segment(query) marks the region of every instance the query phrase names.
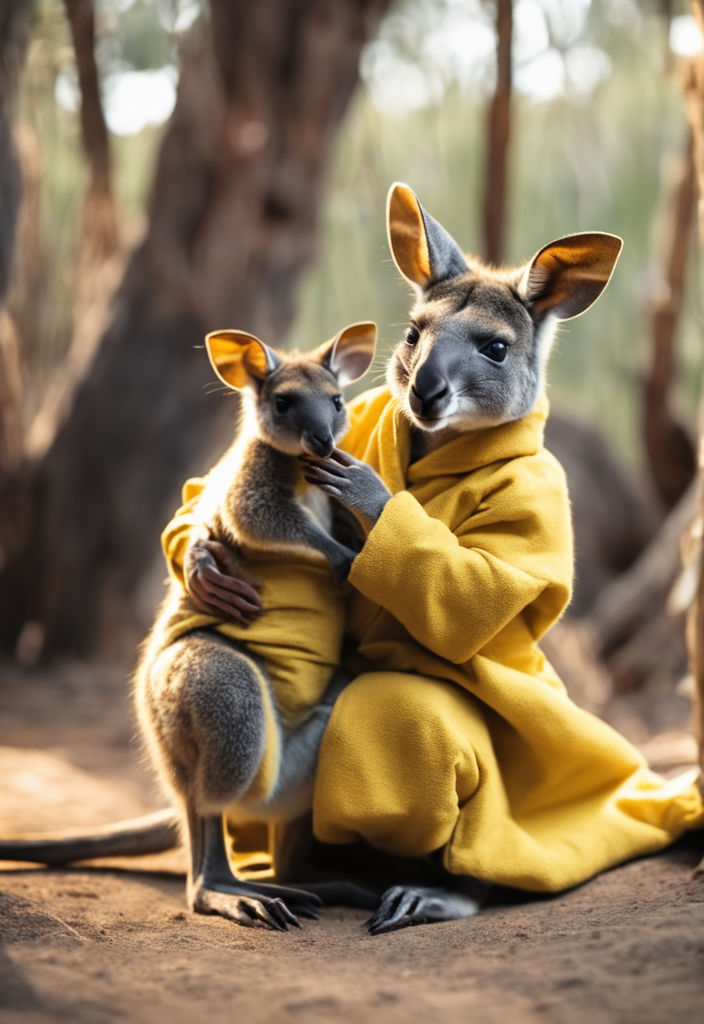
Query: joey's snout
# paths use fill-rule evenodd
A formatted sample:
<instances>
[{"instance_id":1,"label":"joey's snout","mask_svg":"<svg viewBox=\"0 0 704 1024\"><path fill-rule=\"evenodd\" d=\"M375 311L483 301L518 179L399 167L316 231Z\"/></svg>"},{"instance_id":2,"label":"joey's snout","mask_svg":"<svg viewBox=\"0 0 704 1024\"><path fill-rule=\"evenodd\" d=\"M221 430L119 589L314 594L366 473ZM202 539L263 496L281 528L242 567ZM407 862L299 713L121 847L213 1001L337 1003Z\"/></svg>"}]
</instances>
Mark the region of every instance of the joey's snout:
<instances>
[{"instance_id":1,"label":"joey's snout","mask_svg":"<svg viewBox=\"0 0 704 1024\"><path fill-rule=\"evenodd\" d=\"M311 431L307 430L302 433L302 446L305 452L316 457L326 457L333 453L335 446L335 440L330 429L321 427Z\"/></svg>"}]
</instances>

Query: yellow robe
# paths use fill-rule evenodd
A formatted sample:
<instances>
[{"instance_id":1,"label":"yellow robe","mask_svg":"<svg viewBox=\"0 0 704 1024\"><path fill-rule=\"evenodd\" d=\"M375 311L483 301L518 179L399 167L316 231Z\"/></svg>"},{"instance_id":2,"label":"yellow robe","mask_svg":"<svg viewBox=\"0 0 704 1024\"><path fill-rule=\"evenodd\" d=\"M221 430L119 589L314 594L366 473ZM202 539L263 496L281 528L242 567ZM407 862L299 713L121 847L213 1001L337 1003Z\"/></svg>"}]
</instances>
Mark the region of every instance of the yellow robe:
<instances>
[{"instance_id":1,"label":"yellow robe","mask_svg":"<svg viewBox=\"0 0 704 1024\"><path fill-rule=\"evenodd\" d=\"M377 470L393 494L353 564L349 579L354 589L347 625L362 655L375 669L355 679L338 699L321 746L314 795L314 832L325 843L349 843L361 838L390 853L420 858L442 847L446 870L536 891L559 891L629 858L663 848L687 829L704 825L704 808L692 772L669 782L650 772L638 752L609 726L575 706L536 644L570 600L572 540L564 472L542 445L546 400L521 421L460 436L410 466L410 431L397 403L383 387L361 396L350 407L352 427L342 446ZM176 520L165 531L165 549L178 573L186 535Z\"/></svg>"},{"instance_id":2,"label":"yellow robe","mask_svg":"<svg viewBox=\"0 0 704 1024\"><path fill-rule=\"evenodd\" d=\"M376 669L355 680L338 699L320 749L314 801L314 832L321 841L344 844L361 838L391 853L418 858L441 848L447 871L537 891L559 891L631 857L661 849L687 829L704 825L704 808L692 772L668 782L648 770L639 752L605 723L575 706L536 644L569 601L572 567L571 523L563 470L541 444L548 403L544 399L524 420L458 437L410 466L410 431L396 400L383 388L364 395L352 408L353 426L343 446L377 470L393 494L354 562L349 578L354 590L348 624L362 654Z\"/></svg>"}]
</instances>

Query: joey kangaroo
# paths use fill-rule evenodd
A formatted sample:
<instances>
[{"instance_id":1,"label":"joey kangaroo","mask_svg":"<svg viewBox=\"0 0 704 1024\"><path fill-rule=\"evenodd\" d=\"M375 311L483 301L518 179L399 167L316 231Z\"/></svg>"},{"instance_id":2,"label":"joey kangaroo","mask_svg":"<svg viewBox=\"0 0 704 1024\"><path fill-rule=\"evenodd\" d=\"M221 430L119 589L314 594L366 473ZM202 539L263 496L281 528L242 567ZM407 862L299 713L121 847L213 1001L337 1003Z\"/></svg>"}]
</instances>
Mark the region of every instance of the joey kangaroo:
<instances>
[{"instance_id":1,"label":"joey kangaroo","mask_svg":"<svg viewBox=\"0 0 704 1024\"><path fill-rule=\"evenodd\" d=\"M220 594L195 587L197 607L194 615L191 596L176 581L154 627L136 675L135 695L140 724L165 779L185 804L192 863L188 881L188 902L195 911L220 914L244 924L258 923L283 929L298 922L292 910L312 917L315 896L298 891L238 882L229 870L221 814L227 809L229 819L273 821L296 817L310 807L317 749L334 700L345 682L338 669L344 624L344 598L328 584L329 571L310 557L319 551L332 566L337 582L343 581L355 552L337 542L304 504L299 455L329 456L348 423L339 387L363 375L372 361L377 327L366 322L345 327L333 339L307 355L277 353L255 337L238 331L216 331L206 337L207 352L221 381L243 392L244 411L236 441L210 475L192 511L191 548L216 544L243 552L263 575L263 616L255 623L222 622Z\"/></svg>"},{"instance_id":2,"label":"joey kangaroo","mask_svg":"<svg viewBox=\"0 0 704 1024\"><path fill-rule=\"evenodd\" d=\"M309 808L318 745L333 704L347 678L338 670L346 600L315 553L325 556L338 583L344 579L354 552L330 536L329 499L303 483L299 455L327 456L349 423L339 387L364 375L373 358L377 326L366 322L350 325L310 354L278 353L253 336L240 331L214 331L206 337L206 349L216 373L228 387L243 391L243 410L235 442L212 471L188 514L189 593L175 577L146 644L135 678L136 705L143 732L164 778L185 804L191 861L188 883L188 902L195 911L222 914L240 922L282 929L298 923L293 913L313 917L319 900L312 892L237 881L229 870L221 813L227 808L229 819L280 821L299 815ZM7 843L0 850L1 855L59 863L82 857L132 852L163 849L174 844L169 818L157 814L148 824L151 836L140 836L131 823L97 837ZM237 558L243 553L261 574L263 616L252 622L259 596ZM214 565L234 567L240 578L235 587Z\"/></svg>"},{"instance_id":3,"label":"joey kangaroo","mask_svg":"<svg viewBox=\"0 0 704 1024\"><path fill-rule=\"evenodd\" d=\"M344 579L355 553L332 538L330 510L319 502L313 512L309 506L313 497L300 494L299 455L322 457L330 455L349 422L338 387L363 375L372 361L377 327L366 322L346 327L330 342L305 355L278 353L250 334L234 330L211 332L206 338L207 351L216 373L228 387L243 391L244 414L235 443L211 474L211 478L197 505L204 522L204 538L237 547L245 546L268 551L316 548L326 557L340 582ZM200 601L217 605L212 594L204 592Z\"/></svg>"}]
</instances>

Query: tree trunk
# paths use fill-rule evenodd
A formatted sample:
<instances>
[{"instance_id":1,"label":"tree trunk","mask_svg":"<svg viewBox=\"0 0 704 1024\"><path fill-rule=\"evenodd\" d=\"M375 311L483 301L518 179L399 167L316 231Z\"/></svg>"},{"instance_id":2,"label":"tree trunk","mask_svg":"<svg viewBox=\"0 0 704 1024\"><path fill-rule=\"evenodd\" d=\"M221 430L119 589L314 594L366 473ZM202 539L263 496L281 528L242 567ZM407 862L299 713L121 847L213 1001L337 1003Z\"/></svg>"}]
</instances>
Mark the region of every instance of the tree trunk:
<instances>
[{"instance_id":1,"label":"tree trunk","mask_svg":"<svg viewBox=\"0 0 704 1024\"><path fill-rule=\"evenodd\" d=\"M0 573L9 560L11 551L16 550L25 540L28 515L28 493L26 475L21 464L22 450L20 362L18 340L11 319L3 308L11 278L17 218L21 195L20 171L10 126L10 108L15 96L26 49L30 6L23 0L7 0L0 8Z\"/></svg>"},{"instance_id":2,"label":"tree trunk","mask_svg":"<svg viewBox=\"0 0 704 1024\"><path fill-rule=\"evenodd\" d=\"M668 213L668 234L661 257L661 279L652 303L652 357L644 382L642 418L644 442L651 478L666 509L673 509L695 476L696 464L694 444L689 434L672 412L671 396L674 373L678 321L684 294L694 215L696 186L693 159L693 144L690 136L682 153Z\"/></svg>"},{"instance_id":3,"label":"tree trunk","mask_svg":"<svg viewBox=\"0 0 704 1024\"><path fill-rule=\"evenodd\" d=\"M89 268L95 260L101 261L117 250L117 220L111 184L111 165L108 132L103 112L100 95L99 74L94 52L95 42L95 24L93 0L64 0L72 36L81 97L80 116L83 145L90 170L90 181L84 206L79 258L79 269Z\"/></svg>"},{"instance_id":4,"label":"tree trunk","mask_svg":"<svg viewBox=\"0 0 704 1024\"><path fill-rule=\"evenodd\" d=\"M162 143L152 189L147 236L131 260L115 301L115 312L88 373L77 390L71 412L34 473L33 497L37 520L30 545L14 557L0 578L0 626L4 648L12 648L25 622L33 620L43 632L44 650L85 652L127 612L135 585L153 558L160 529L178 501L179 485L189 473L206 470L205 455L229 441L234 406L204 392L212 376L201 345L205 330L237 325L279 345L292 316L295 284L315 253L317 214L335 132L355 86L360 49L373 32L389 0L211 0L211 28L193 36L184 51L176 106Z\"/></svg>"},{"instance_id":5,"label":"tree trunk","mask_svg":"<svg viewBox=\"0 0 704 1024\"><path fill-rule=\"evenodd\" d=\"M484 218L484 260L499 265L504 259L505 232L508 185L508 152L511 123L512 69L512 39L513 19L512 0L496 0L497 61L496 66L497 79L495 90L489 110L487 164L483 210Z\"/></svg>"},{"instance_id":6,"label":"tree trunk","mask_svg":"<svg viewBox=\"0 0 704 1024\"><path fill-rule=\"evenodd\" d=\"M26 49L29 14L25 0L7 0L0 12L0 310L4 302L10 281L13 257L15 230L21 194L20 171L10 128L10 106L15 96ZM19 453L18 441L19 421L18 373L19 361L15 337L10 324L0 321L0 492L6 487L6 475L15 471ZM0 565L3 557L3 539L0 533Z\"/></svg>"},{"instance_id":7,"label":"tree trunk","mask_svg":"<svg viewBox=\"0 0 704 1024\"><path fill-rule=\"evenodd\" d=\"M704 396L700 424L698 498L694 531L699 540L691 556L697 573L696 594L689 614L687 635L690 664L695 683L695 727L698 741L699 761L699 787L704 797L704 544L701 531L704 526ZM685 103L694 141L694 160L698 190L698 213L700 246L704 248L704 55L700 55L698 59L692 64L690 74L685 84ZM692 5L694 16L700 32L704 33L704 0L693 0ZM695 873L704 878L704 858Z\"/></svg>"}]
</instances>

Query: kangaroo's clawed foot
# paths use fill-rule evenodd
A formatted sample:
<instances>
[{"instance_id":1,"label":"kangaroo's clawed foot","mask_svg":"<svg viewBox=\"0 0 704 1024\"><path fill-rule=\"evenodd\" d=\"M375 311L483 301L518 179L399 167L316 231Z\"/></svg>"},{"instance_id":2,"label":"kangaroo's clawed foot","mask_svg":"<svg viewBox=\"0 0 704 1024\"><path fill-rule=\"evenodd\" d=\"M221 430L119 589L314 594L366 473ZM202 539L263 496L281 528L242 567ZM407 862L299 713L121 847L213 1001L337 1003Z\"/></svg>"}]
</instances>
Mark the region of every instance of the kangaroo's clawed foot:
<instances>
[{"instance_id":1,"label":"kangaroo's clawed foot","mask_svg":"<svg viewBox=\"0 0 704 1024\"><path fill-rule=\"evenodd\" d=\"M476 914L482 904L477 897L459 892L454 892L438 887L426 887L407 885L397 885L386 890L375 913L365 924L370 934L376 935L406 926L465 918Z\"/></svg>"},{"instance_id":2,"label":"kangaroo's clawed foot","mask_svg":"<svg viewBox=\"0 0 704 1024\"><path fill-rule=\"evenodd\" d=\"M281 931L287 931L289 926L300 927L297 917L317 919L317 910L324 904L317 894L292 887L238 879L232 872L227 855L222 819L220 815L202 816L189 806L188 821L192 863L188 886L188 905L194 913L217 914L246 927L260 927Z\"/></svg>"},{"instance_id":3,"label":"kangaroo's clawed foot","mask_svg":"<svg viewBox=\"0 0 704 1024\"><path fill-rule=\"evenodd\" d=\"M259 927L282 931L286 931L290 927L300 927L297 916L313 919L319 918L316 909L322 905L320 899L314 894L290 888L256 883L237 882L233 875L231 884L209 881L199 877L194 883L189 901L193 913L217 914L246 927Z\"/></svg>"}]
</instances>

